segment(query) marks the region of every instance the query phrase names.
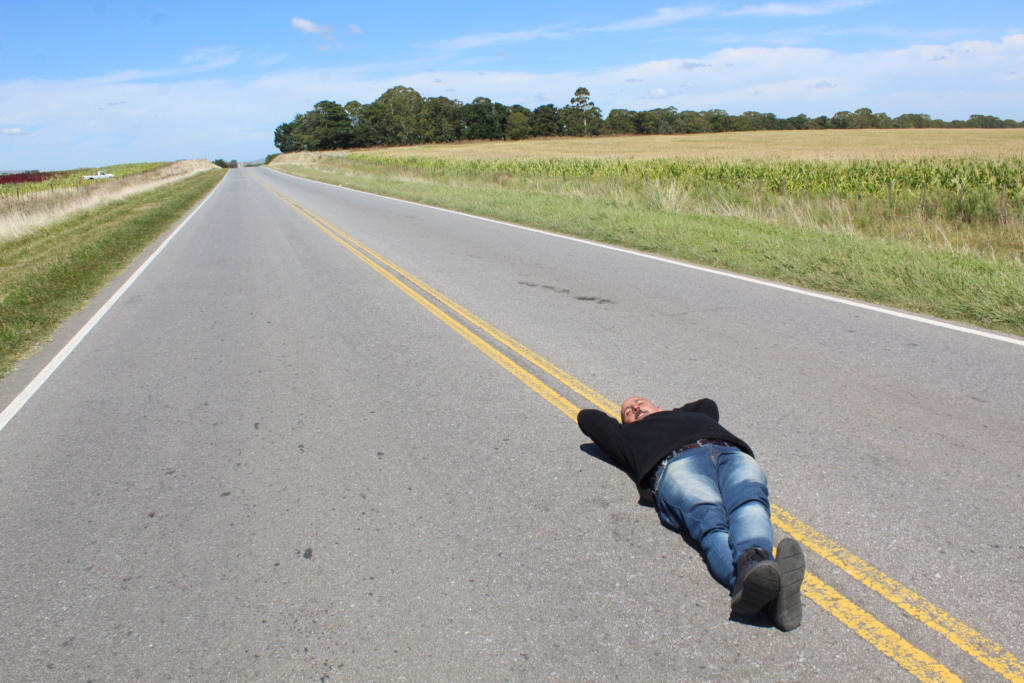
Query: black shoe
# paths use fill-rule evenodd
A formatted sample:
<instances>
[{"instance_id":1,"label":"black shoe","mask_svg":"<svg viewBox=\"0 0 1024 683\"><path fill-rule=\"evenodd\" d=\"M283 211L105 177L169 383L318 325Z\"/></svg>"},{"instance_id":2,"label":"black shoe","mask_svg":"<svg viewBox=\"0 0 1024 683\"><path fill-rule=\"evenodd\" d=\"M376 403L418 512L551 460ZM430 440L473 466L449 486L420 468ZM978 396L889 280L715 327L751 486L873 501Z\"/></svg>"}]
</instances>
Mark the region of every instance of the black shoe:
<instances>
[{"instance_id":1,"label":"black shoe","mask_svg":"<svg viewBox=\"0 0 1024 683\"><path fill-rule=\"evenodd\" d=\"M802 550L798 542L791 538L785 538L779 544L776 551L776 561L781 581L781 586L777 600L770 607L774 622L777 628L783 631L789 631L798 627L802 621L801 586L805 571L805 562Z\"/></svg>"},{"instance_id":2,"label":"black shoe","mask_svg":"<svg viewBox=\"0 0 1024 683\"><path fill-rule=\"evenodd\" d=\"M732 597L732 610L739 615L752 615L757 613L774 600L779 597L781 582L779 569L767 550L753 547L741 556L737 564L737 578Z\"/></svg>"}]
</instances>

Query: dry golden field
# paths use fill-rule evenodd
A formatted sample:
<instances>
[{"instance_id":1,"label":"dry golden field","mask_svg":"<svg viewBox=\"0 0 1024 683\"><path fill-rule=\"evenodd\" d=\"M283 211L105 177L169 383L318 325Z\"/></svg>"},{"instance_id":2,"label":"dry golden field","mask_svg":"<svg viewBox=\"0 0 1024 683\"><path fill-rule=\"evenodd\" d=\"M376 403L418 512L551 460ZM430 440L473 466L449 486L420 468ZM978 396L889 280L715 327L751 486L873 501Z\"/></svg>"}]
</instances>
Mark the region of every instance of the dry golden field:
<instances>
[{"instance_id":1,"label":"dry golden field","mask_svg":"<svg viewBox=\"0 0 1024 683\"><path fill-rule=\"evenodd\" d=\"M934 248L1020 260L1024 239L1024 129L918 129L914 130L774 131L690 135L536 139L516 142L484 142L328 152L299 152L277 156L272 165L290 165L342 176L375 175L405 182L499 186L507 191L554 193L599 198L627 192L639 204L650 203L668 212L739 217L900 242L916 242Z\"/></svg>"},{"instance_id":2,"label":"dry golden field","mask_svg":"<svg viewBox=\"0 0 1024 683\"><path fill-rule=\"evenodd\" d=\"M148 171L111 179L49 188L43 191L0 195L0 241L20 236L75 212L123 199L131 195L182 180L197 174L218 168L207 159L194 159L173 162Z\"/></svg>"},{"instance_id":3,"label":"dry golden field","mask_svg":"<svg viewBox=\"0 0 1024 683\"><path fill-rule=\"evenodd\" d=\"M551 138L516 141L477 141L460 143L313 153L317 155L370 153L381 156L407 157L411 156L438 157L463 160L482 159L595 158L641 159L796 160L842 161L859 159L910 160L929 158L956 158L991 159L1024 158L1024 128L1012 129L939 129L784 131L762 131L727 133L576 138Z\"/></svg>"}]
</instances>

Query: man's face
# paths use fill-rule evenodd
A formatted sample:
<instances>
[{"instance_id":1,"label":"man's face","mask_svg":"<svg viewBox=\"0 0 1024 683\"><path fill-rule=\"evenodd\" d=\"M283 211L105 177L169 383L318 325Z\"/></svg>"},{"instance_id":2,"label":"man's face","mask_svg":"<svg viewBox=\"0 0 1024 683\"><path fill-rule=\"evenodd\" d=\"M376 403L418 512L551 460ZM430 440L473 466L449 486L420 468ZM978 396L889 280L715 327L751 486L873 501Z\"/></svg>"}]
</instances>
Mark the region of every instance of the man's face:
<instances>
[{"instance_id":1,"label":"man's face","mask_svg":"<svg viewBox=\"0 0 1024 683\"><path fill-rule=\"evenodd\" d=\"M628 424L638 421L650 414L660 412L661 408L657 407L646 398L638 397L630 397L621 405L622 422Z\"/></svg>"}]
</instances>

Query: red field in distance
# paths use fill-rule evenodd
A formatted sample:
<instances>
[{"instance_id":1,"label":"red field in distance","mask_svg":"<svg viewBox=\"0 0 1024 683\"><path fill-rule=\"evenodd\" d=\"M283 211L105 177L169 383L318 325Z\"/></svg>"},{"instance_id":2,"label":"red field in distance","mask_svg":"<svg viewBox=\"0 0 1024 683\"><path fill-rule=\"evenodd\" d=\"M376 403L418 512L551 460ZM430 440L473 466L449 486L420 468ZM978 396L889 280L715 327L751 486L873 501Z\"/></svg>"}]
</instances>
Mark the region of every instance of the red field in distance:
<instances>
[{"instance_id":1,"label":"red field in distance","mask_svg":"<svg viewBox=\"0 0 1024 683\"><path fill-rule=\"evenodd\" d=\"M5 184L29 183L38 182L42 182L47 180L57 174L53 173L39 172L32 172L28 173L16 173L0 175L0 185Z\"/></svg>"}]
</instances>

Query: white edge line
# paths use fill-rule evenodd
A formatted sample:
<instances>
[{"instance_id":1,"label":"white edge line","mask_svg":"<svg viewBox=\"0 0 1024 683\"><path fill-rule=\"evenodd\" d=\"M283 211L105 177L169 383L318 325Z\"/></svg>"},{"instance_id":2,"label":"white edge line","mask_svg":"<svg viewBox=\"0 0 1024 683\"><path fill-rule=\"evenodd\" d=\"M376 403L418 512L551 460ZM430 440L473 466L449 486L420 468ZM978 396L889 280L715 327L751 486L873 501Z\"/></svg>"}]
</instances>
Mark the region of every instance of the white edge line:
<instances>
[{"instance_id":1,"label":"white edge line","mask_svg":"<svg viewBox=\"0 0 1024 683\"><path fill-rule=\"evenodd\" d=\"M518 229L628 254L673 265L781 290L827 301L846 305L955 331L974 335L1024 347L1024 338L1015 337L979 329L854 300L826 294L779 283L707 267L576 237L555 233L458 211L331 184L285 173L276 169L268 169L289 177L325 185L343 190L360 193L472 218Z\"/></svg>"},{"instance_id":2,"label":"white edge line","mask_svg":"<svg viewBox=\"0 0 1024 683\"><path fill-rule=\"evenodd\" d=\"M76 348L129 288L172 240L189 222L220 186L223 180L201 202L139 267L61 350L12 401L0 415L0 433L11 420Z\"/></svg>"}]
</instances>

